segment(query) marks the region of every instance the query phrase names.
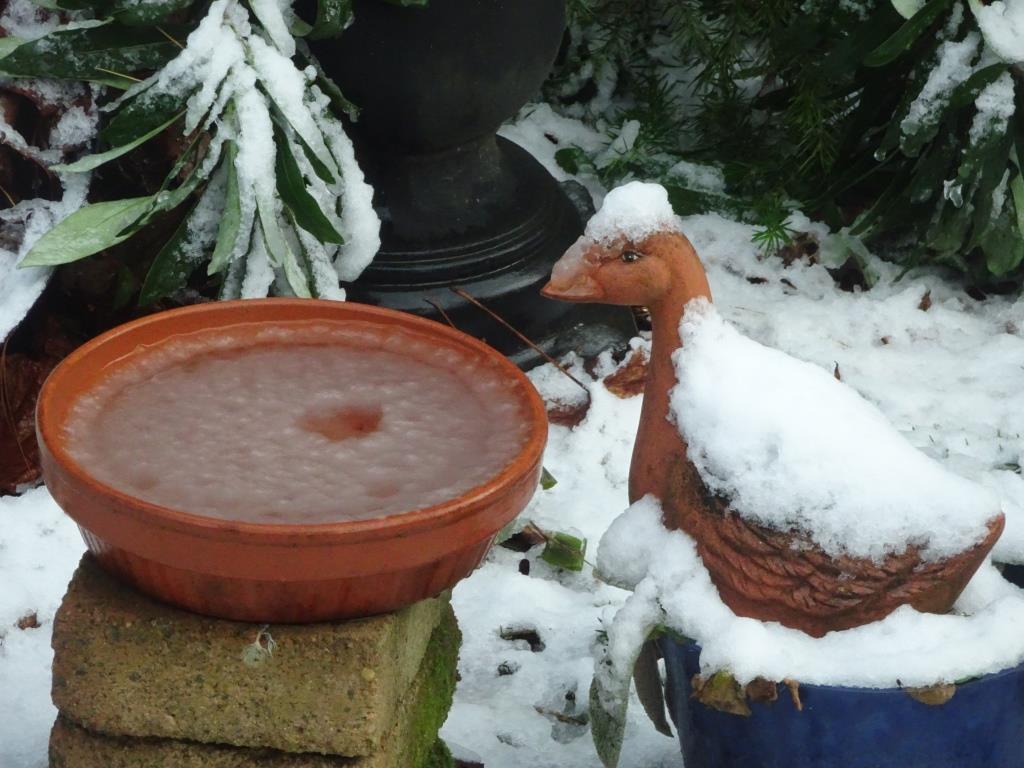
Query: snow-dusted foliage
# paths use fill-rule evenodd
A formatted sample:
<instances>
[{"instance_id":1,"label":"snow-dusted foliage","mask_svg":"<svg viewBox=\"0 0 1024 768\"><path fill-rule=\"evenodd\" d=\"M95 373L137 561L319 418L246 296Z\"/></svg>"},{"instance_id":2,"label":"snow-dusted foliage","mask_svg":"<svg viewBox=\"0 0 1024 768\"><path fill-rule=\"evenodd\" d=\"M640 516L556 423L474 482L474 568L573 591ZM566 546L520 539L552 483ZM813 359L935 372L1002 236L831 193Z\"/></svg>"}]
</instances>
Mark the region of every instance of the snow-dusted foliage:
<instances>
[{"instance_id":1,"label":"snow-dusted foliage","mask_svg":"<svg viewBox=\"0 0 1024 768\"><path fill-rule=\"evenodd\" d=\"M42 292L52 269L41 267L18 270L17 265L39 238L85 203L90 181L90 174L56 173L62 193L58 199L36 198L18 199L16 192L4 190L12 206L0 211L0 342L4 339L22 319ZM64 161L80 151L94 139L100 116L93 102L94 91L80 83L32 79L17 82L0 77L0 90L12 89L32 101L41 111L58 115L43 136L25 137L8 120L8 105L6 100L0 118L0 143L41 168ZM8 0L0 13L0 29L7 33L8 39L29 40L43 36L59 26L59 17L44 10L29 0Z\"/></svg>"},{"instance_id":2,"label":"snow-dusted foliage","mask_svg":"<svg viewBox=\"0 0 1024 768\"><path fill-rule=\"evenodd\" d=\"M143 305L184 288L194 271L205 262L208 274L221 274L221 298L258 297L271 293L343 300L341 281L355 280L379 249L379 220L372 206L372 190L365 181L341 122L331 111L333 98L342 103L308 52L288 30L302 28L287 1L213 0L177 40L152 18L141 28L114 21L76 22L58 27L33 25L26 14L16 15L11 24L24 33L0 52L0 70L25 78L44 71L71 81L101 72L106 80L126 91L103 108L108 114L101 137L110 149L68 163L62 155L37 159L65 177L82 176L167 131L182 138L174 151L177 160L158 191L148 196L92 203L39 231L30 250L17 253L23 268L49 267L87 257L126 240L158 216L184 205L187 211L179 227L156 255L140 292ZM97 47L110 52L101 64L80 58ZM0 139L11 145L17 137L0 125ZM128 75L136 69L153 73L142 81ZM167 3L156 3L154 13L169 13ZM74 127L61 122L54 131L64 134Z\"/></svg>"},{"instance_id":3,"label":"snow-dusted foliage","mask_svg":"<svg viewBox=\"0 0 1024 768\"><path fill-rule=\"evenodd\" d=\"M329 99L315 83L316 71L312 65L300 70L292 61L296 45L288 30L289 8L274 2L252 3L258 25L238 0L215 0L179 55L151 77L127 90L113 109L134 101L155 106L169 103L184 110L184 135L200 130L213 134L198 171L200 182L220 166L225 170L223 183L211 184L192 215L191 232L223 210L225 218L215 238L191 238L186 258L197 258L214 245L209 267L211 274L226 269L238 279L225 281L224 297L266 295L272 284L270 274L285 278L277 283L296 295L344 299L338 278L355 279L379 248L379 222L371 204L372 191L366 184L338 119L329 110Z\"/></svg>"}]
</instances>

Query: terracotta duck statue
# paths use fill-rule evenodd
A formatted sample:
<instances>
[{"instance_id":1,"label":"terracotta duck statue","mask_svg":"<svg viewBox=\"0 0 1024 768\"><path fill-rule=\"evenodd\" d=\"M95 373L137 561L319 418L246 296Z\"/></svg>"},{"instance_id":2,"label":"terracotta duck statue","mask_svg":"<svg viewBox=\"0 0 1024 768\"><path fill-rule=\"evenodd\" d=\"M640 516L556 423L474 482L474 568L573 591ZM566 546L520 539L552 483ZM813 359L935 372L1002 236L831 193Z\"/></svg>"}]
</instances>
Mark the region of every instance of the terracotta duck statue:
<instances>
[{"instance_id":1,"label":"terracotta duck statue","mask_svg":"<svg viewBox=\"0 0 1024 768\"><path fill-rule=\"evenodd\" d=\"M778 622L815 636L879 620L904 603L924 612L948 612L1001 533L1005 522L997 499L982 488L951 473L907 443L876 408L828 372L744 337L715 313L706 273L691 243L682 233L663 187L635 182L612 191L581 237L556 264L544 295L567 301L647 306L651 314L653 333L649 370L629 478L630 503L651 494L661 501L666 528L683 530L691 537L723 601L738 615Z\"/></svg>"}]
</instances>

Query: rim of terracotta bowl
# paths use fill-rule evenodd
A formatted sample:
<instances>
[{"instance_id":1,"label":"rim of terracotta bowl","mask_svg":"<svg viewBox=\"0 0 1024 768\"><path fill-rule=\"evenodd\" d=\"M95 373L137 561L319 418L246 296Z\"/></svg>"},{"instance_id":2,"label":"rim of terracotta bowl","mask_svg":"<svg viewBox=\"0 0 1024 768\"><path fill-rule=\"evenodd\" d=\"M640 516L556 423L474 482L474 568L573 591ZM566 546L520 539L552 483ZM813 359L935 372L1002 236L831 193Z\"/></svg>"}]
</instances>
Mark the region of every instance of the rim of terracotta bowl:
<instances>
[{"instance_id":1,"label":"rim of terracotta bowl","mask_svg":"<svg viewBox=\"0 0 1024 768\"><path fill-rule=\"evenodd\" d=\"M439 523L454 522L474 512L535 469L541 460L548 432L546 408L529 378L513 363L484 342L441 323L407 313L359 303L312 299L269 298L209 302L155 313L118 326L94 338L77 348L50 373L41 389L36 410L37 430L42 449L50 454L62 472L97 495L113 500L116 506L143 512L152 524L215 538L244 538L247 545L275 546L305 540L313 533L323 542L343 539L352 543L438 527ZM405 332L439 341L448 346L472 350L478 357L487 359L517 383L519 405L530 424L527 442L501 471L488 480L447 501L422 508L374 518L316 523L258 523L205 516L153 503L124 492L93 477L70 454L60 432L72 403L96 385L84 387L75 381L76 369L100 348L118 338L137 333L142 327L167 325L167 331L156 344L160 344L176 336L211 333L220 328L327 323L381 319L384 326L397 325ZM174 330L179 319L195 315L222 316L228 321L190 330ZM276 318L277 311L309 313L304 317ZM115 359L121 360L148 345L141 341L136 350ZM63 408L55 404L58 399L67 399ZM64 510L74 519L73 510Z\"/></svg>"}]
</instances>

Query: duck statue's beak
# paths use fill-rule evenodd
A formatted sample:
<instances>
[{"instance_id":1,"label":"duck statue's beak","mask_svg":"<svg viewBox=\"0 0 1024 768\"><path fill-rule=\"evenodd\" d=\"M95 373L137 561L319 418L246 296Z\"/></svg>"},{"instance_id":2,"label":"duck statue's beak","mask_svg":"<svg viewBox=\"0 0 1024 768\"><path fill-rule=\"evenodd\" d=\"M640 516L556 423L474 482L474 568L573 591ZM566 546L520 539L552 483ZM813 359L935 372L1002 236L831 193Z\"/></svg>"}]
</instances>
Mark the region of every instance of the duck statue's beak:
<instances>
[{"instance_id":1,"label":"duck statue's beak","mask_svg":"<svg viewBox=\"0 0 1024 768\"><path fill-rule=\"evenodd\" d=\"M586 257L593 244L581 237L554 265L551 278L541 291L542 295L548 298L572 302L600 302L604 296L604 288L592 275L596 268L595 264Z\"/></svg>"}]
</instances>

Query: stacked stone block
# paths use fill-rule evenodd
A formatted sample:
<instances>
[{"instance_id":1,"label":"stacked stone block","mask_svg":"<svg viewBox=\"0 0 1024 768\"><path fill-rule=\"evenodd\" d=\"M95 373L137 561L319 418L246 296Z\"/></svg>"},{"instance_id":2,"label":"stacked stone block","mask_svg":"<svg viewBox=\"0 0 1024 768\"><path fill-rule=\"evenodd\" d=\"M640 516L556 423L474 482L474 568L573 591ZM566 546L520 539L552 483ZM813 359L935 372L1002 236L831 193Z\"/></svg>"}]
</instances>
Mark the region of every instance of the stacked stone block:
<instances>
[{"instance_id":1,"label":"stacked stone block","mask_svg":"<svg viewBox=\"0 0 1024 768\"><path fill-rule=\"evenodd\" d=\"M74 577L54 623L53 699L60 713L50 738L51 768L363 768L448 768L452 761L437 733L447 714L454 689L460 633L447 598L427 600L392 614L338 623L263 626L204 617L161 604L108 576L87 554Z\"/></svg>"}]
</instances>

